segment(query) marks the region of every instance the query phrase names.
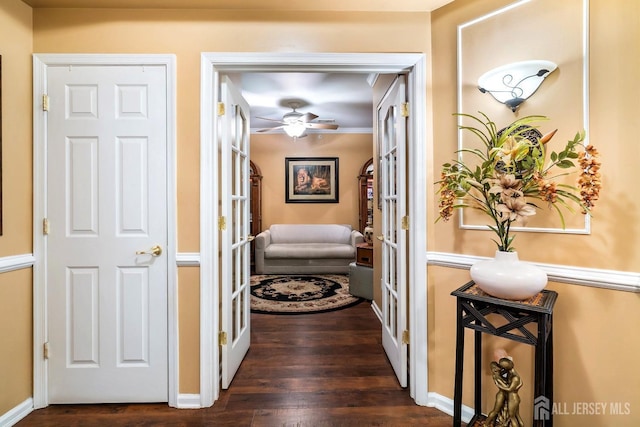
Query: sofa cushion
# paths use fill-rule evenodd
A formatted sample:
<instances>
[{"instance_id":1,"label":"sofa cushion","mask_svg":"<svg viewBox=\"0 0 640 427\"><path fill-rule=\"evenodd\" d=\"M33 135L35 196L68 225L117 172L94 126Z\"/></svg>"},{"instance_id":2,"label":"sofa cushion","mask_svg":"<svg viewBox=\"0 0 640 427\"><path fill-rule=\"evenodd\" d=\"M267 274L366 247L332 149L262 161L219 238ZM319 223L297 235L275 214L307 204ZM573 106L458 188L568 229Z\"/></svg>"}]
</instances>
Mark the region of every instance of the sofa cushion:
<instances>
[{"instance_id":1,"label":"sofa cushion","mask_svg":"<svg viewBox=\"0 0 640 427\"><path fill-rule=\"evenodd\" d=\"M312 258L355 258L355 250L353 246L346 244L324 243L291 243L283 244L273 243L265 249L264 255L265 259L280 259L293 258L297 259Z\"/></svg>"},{"instance_id":2,"label":"sofa cushion","mask_svg":"<svg viewBox=\"0 0 640 427\"><path fill-rule=\"evenodd\" d=\"M351 226L347 225L333 224L274 224L270 226L271 240L271 244L286 243L328 243L351 244Z\"/></svg>"}]
</instances>

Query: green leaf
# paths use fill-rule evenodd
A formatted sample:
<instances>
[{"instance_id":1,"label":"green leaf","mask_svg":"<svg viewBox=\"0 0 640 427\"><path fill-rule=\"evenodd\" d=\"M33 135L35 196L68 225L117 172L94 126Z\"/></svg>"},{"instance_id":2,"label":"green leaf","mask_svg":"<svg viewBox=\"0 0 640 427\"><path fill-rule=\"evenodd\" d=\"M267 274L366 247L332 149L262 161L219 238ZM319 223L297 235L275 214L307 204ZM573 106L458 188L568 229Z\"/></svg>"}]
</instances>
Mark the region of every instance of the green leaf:
<instances>
[{"instance_id":1,"label":"green leaf","mask_svg":"<svg viewBox=\"0 0 640 427\"><path fill-rule=\"evenodd\" d=\"M572 161L568 160L563 160L559 162L558 161L557 166L560 168L566 169L569 168L574 167L574 163Z\"/></svg>"}]
</instances>

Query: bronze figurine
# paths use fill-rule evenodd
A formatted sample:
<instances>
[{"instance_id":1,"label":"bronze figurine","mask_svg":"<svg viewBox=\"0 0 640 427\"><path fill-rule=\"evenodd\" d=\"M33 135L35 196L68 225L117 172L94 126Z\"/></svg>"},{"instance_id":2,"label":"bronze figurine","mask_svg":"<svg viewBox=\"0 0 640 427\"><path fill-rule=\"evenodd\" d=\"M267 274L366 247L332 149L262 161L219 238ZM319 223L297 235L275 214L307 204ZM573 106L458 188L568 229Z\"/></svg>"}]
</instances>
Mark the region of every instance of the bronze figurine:
<instances>
[{"instance_id":1,"label":"bronze figurine","mask_svg":"<svg viewBox=\"0 0 640 427\"><path fill-rule=\"evenodd\" d=\"M485 427L525 427L519 413L520 398L517 391L522 387L522 381L514 366L513 362L510 358L502 357L499 362L491 361L491 368L493 380L499 390L497 394L493 410L488 415L484 423Z\"/></svg>"}]
</instances>

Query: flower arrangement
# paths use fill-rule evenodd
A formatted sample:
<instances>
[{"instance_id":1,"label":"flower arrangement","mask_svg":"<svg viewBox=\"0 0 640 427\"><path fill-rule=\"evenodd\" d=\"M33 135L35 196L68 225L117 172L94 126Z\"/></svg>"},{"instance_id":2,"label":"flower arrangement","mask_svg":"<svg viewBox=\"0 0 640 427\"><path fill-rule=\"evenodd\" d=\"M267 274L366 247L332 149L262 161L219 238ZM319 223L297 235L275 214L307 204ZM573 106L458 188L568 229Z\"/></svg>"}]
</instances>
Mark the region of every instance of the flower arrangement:
<instances>
[{"instance_id":1,"label":"flower arrangement","mask_svg":"<svg viewBox=\"0 0 640 427\"><path fill-rule=\"evenodd\" d=\"M544 116L528 116L516 120L501 131L483 112L480 117L467 114L459 114L476 122L476 126L460 126L462 130L470 131L482 140L485 149L463 149L459 152L469 153L478 160L478 164L467 164L462 159L443 164L439 191L439 219L448 221L456 208L472 208L480 210L490 217L492 224L487 226L497 235L496 245L499 251L514 251L512 244L515 236L510 234L512 223L524 224L539 208L532 200L545 202L559 214L563 228L566 224L560 206L570 209L577 205L583 214L590 214L601 188L600 165L597 151L592 145L584 146L585 132L579 132L558 152L548 150L547 145L555 134L555 130L543 136L532 123L548 119ZM569 170L576 167L576 160L581 172L576 186L558 182L558 178L568 174ZM562 173L556 174L555 169L561 169Z\"/></svg>"}]
</instances>

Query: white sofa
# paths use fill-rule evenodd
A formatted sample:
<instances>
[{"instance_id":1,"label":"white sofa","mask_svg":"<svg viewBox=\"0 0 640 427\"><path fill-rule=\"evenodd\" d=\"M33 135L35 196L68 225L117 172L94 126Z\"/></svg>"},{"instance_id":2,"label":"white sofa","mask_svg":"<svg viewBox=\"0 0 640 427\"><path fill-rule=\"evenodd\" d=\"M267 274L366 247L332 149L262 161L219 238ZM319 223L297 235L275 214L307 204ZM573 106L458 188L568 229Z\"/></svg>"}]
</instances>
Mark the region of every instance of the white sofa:
<instances>
[{"instance_id":1,"label":"white sofa","mask_svg":"<svg viewBox=\"0 0 640 427\"><path fill-rule=\"evenodd\" d=\"M356 260L356 245L364 242L364 237L359 231L353 230L350 225L332 224L272 224L269 229L259 233L255 240L255 270L257 274L320 274L324 273L345 274L349 273L349 264Z\"/></svg>"}]
</instances>

